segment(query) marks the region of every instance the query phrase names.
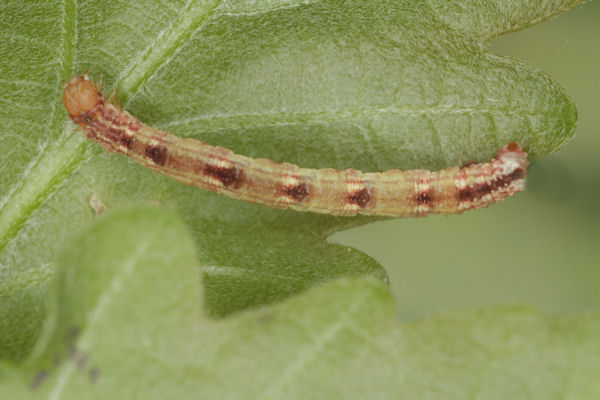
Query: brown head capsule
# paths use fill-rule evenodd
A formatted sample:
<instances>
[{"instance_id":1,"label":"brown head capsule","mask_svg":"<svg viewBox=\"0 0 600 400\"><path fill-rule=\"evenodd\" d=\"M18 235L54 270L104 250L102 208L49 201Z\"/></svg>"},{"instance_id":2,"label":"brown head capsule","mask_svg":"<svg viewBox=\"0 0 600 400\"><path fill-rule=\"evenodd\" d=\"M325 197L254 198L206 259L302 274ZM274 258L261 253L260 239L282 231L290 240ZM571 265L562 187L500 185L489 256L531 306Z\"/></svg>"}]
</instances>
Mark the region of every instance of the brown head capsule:
<instances>
[{"instance_id":1,"label":"brown head capsule","mask_svg":"<svg viewBox=\"0 0 600 400\"><path fill-rule=\"evenodd\" d=\"M68 82L63 94L63 101L66 109L72 117L77 117L92 109L96 105L99 94L96 85L85 76L83 75L71 77Z\"/></svg>"}]
</instances>

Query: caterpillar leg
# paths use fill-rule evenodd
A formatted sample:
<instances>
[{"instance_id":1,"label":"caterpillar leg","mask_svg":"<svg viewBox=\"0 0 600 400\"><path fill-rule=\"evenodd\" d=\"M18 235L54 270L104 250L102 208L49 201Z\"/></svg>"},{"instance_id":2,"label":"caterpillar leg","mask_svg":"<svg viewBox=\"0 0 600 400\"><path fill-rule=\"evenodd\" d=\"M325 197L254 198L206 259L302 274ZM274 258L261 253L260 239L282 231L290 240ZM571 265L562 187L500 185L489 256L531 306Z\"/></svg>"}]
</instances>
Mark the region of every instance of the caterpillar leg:
<instances>
[{"instance_id":1,"label":"caterpillar leg","mask_svg":"<svg viewBox=\"0 0 600 400\"><path fill-rule=\"evenodd\" d=\"M117 86L111 92L108 98L108 102L113 105L120 108L120 105L118 100L116 97Z\"/></svg>"}]
</instances>

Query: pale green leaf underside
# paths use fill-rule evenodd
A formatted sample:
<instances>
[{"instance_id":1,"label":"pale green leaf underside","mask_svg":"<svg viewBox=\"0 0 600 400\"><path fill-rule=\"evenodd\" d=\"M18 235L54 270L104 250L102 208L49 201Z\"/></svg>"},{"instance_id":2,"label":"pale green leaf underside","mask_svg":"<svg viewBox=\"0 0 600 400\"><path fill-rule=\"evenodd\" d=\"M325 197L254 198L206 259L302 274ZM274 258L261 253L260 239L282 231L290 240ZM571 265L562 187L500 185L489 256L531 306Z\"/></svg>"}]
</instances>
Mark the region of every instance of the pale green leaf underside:
<instances>
[{"instance_id":1,"label":"pale green leaf underside","mask_svg":"<svg viewBox=\"0 0 600 400\"><path fill-rule=\"evenodd\" d=\"M8 366L0 370L0 397L26 399L163 398L350 399L428 398L537 399L561 398L592 399L600 395L600 343L600 318L596 315L572 317L547 317L527 308L507 307L450 314L411 324L395 323L393 301L386 287L375 280L342 280L310 290L283 303L215 321L203 315L200 304L202 285L192 240L182 222L172 214L148 209L112 214L85 233L61 259L51 297L51 311L46 330L32 357L18 370Z\"/></svg>"},{"instance_id":2,"label":"pale green leaf underside","mask_svg":"<svg viewBox=\"0 0 600 400\"><path fill-rule=\"evenodd\" d=\"M365 218L343 219L273 210L230 200L193 188L184 187L115 155L104 156L99 146L89 144L67 119L60 100L63 79L90 69L94 78L103 73L108 91L116 86L123 106L149 123L251 156L297 163L305 167L330 167L375 170L418 167L437 168L490 158L504 143L517 139L534 156L552 152L572 136L577 111L560 85L531 66L485 53L485 41L503 32L522 28L575 6L579 1L351 1L205 1L115 2L111 1L48 3L5 1L0 5L0 147L0 290L0 357L19 359L34 342L45 312L42 300L60 248L95 217L91 199L98 199L111 210L139 204L159 205L179 211L191 232L204 267L207 305L212 314L220 315L281 299L332 277L369 275L387 280L381 266L363 254L324 242L327 233L372 221ZM18 298L31 299L29 306Z\"/></svg>"}]
</instances>

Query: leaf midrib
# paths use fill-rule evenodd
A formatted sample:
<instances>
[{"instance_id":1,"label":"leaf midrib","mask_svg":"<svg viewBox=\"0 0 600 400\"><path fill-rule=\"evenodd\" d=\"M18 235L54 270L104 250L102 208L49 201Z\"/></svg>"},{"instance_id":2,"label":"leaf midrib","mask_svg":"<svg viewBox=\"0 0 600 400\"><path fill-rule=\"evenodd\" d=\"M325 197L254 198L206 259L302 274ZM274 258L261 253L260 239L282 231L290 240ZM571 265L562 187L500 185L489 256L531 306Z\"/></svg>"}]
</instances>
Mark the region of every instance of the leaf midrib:
<instances>
[{"instance_id":1,"label":"leaf midrib","mask_svg":"<svg viewBox=\"0 0 600 400\"><path fill-rule=\"evenodd\" d=\"M31 164L24 177L6 197L0 212L0 252L14 239L31 216L71 174L85 159L86 142L72 132L72 125L65 128L59 137L59 141L45 146ZM194 4L181 10L180 14L170 26L156 40L165 39L165 43L155 43L137 58L128 71L122 76L121 86L128 95L125 100L132 98L143 85L147 81L155 74L159 67L170 60L183 43L189 39L193 33L202 28L216 7L210 10L204 10L204 17L200 18L203 8ZM56 76L58 83L60 75L66 79L74 74L75 43L77 38L78 0L64 1L63 51L60 64L64 70ZM61 107L60 90L57 90L56 102L52 102L47 130L61 127L64 113L57 112ZM186 23L179 26L178 22Z\"/></svg>"},{"instance_id":2,"label":"leaf midrib","mask_svg":"<svg viewBox=\"0 0 600 400\"><path fill-rule=\"evenodd\" d=\"M15 237L32 213L43 204L63 179L59 179L61 175L68 176L76 167L81 162L85 146L80 143L72 141L73 136L67 131L63 131L58 140L50 145L46 142L34 160L30 163L23 176L9 192L0 206L0 252L4 249L11 239ZM63 52L60 58L60 66L68 66L62 74L58 71L56 81L59 82L61 76L65 76L65 72L72 73L74 58L74 45L77 35L77 0L64 0L64 21L62 26L63 36ZM61 108L60 91L58 84L54 87L56 91L56 101L52 102L45 131L49 131L61 125L62 113L56 111ZM61 163L57 156L65 157ZM59 142L62 138L64 142Z\"/></svg>"}]
</instances>

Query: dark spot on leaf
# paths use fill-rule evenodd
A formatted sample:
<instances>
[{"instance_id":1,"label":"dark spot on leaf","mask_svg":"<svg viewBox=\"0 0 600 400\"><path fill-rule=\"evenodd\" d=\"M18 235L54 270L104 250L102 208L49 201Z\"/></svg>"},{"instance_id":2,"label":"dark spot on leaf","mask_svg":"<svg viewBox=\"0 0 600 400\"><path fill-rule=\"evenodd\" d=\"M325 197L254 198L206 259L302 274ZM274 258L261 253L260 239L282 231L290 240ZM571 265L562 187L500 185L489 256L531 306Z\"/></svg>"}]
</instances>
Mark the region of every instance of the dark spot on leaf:
<instances>
[{"instance_id":1,"label":"dark spot on leaf","mask_svg":"<svg viewBox=\"0 0 600 400\"><path fill-rule=\"evenodd\" d=\"M80 334L80 330L77 326L73 326L69 329L68 336L68 341L71 342L75 341L78 338Z\"/></svg>"},{"instance_id":2,"label":"dark spot on leaf","mask_svg":"<svg viewBox=\"0 0 600 400\"><path fill-rule=\"evenodd\" d=\"M100 375L100 370L96 368L92 368L91 370L90 368L89 375L90 379L92 382L96 382L98 379Z\"/></svg>"},{"instance_id":3,"label":"dark spot on leaf","mask_svg":"<svg viewBox=\"0 0 600 400\"><path fill-rule=\"evenodd\" d=\"M34 390L38 389L47 378L49 374L48 375L48 371L42 370L35 375L30 384L30 390Z\"/></svg>"},{"instance_id":4,"label":"dark spot on leaf","mask_svg":"<svg viewBox=\"0 0 600 400\"><path fill-rule=\"evenodd\" d=\"M61 354L57 354L59 355L54 356L53 361L54 366L58 366L62 361L63 356Z\"/></svg>"},{"instance_id":5,"label":"dark spot on leaf","mask_svg":"<svg viewBox=\"0 0 600 400\"><path fill-rule=\"evenodd\" d=\"M260 314L257 320L258 323L262 325L263 324L265 324L273 320L273 314L270 312L272 311L264 310L260 313Z\"/></svg>"},{"instance_id":6,"label":"dark spot on leaf","mask_svg":"<svg viewBox=\"0 0 600 400\"><path fill-rule=\"evenodd\" d=\"M88 358L88 356L80 352L78 352L76 357L75 360L74 360L78 369L78 370L83 371L85 368Z\"/></svg>"}]
</instances>

